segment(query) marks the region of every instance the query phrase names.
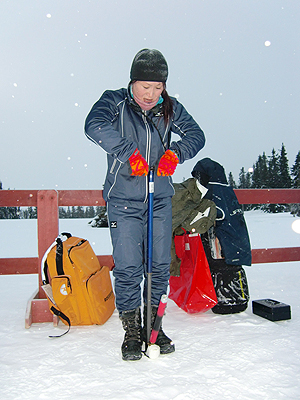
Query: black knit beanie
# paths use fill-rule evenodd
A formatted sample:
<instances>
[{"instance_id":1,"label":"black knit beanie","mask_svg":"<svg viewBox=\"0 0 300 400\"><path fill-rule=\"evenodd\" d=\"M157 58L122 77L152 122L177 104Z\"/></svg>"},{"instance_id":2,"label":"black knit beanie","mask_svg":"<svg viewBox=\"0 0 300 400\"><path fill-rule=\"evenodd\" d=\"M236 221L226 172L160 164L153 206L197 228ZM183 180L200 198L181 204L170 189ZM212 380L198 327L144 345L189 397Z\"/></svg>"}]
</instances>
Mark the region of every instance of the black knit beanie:
<instances>
[{"instance_id":1,"label":"black knit beanie","mask_svg":"<svg viewBox=\"0 0 300 400\"><path fill-rule=\"evenodd\" d=\"M132 82L136 80L143 81L166 82L168 75L168 66L166 61L164 57L160 51L153 49L143 49L138 52L134 58L132 64L130 74L130 78Z\"/></svg>"}]
</instances>

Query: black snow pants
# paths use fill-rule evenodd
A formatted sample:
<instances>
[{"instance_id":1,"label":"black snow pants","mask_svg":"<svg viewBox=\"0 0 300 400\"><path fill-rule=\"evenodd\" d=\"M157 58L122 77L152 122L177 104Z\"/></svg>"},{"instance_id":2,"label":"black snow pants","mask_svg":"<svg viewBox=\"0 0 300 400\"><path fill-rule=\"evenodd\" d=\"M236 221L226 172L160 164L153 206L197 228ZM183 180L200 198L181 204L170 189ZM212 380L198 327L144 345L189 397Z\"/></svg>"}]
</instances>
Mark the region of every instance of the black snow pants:
<instances>
[{"instance_id":1,"label":"black snow pants","mask_svg":"<svg viewBox=\"0 0 300 400\"><path fill-rule=\"evenodd\" d=\"M140 306L142 301L147 302L147 279L144 279L143 288L143 293L141 293L141 285L143 278L147 276L147 233L148 211L148 203L134 201L120 200L109 200L107 203L107 210L111 237L113 249L113 256L115 265L113 272L115 283L116 307L119 312L135 309ZM152 273L152 305L158 305L162 294L167 294L170 271L169 273L171 258L170 251L171 247L172 231L172 208L171 197L160 199L154 199L153 220L153 250Z\"/></svg>"}]
</instances>

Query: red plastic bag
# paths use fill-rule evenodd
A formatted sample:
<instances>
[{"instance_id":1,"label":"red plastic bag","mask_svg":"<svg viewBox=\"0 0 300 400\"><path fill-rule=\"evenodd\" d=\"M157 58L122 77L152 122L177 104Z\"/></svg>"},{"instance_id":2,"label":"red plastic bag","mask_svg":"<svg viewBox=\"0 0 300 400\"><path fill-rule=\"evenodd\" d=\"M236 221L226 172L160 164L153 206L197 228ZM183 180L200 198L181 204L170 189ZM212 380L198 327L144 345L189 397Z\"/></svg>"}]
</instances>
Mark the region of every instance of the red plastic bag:
<instances>
[{"instance_id":1,"label":"red plastic bag","mask_svg":"<svg viewBox=\"0 0 300 400\"><path fill-rule=\"evenodd\" d=\"M181 236L174 236L176 254L181 260L180 273L180 277L171 276L169 281L170 289L169 298L173 300L180 308L189 313L193 313L204 312L215 306L218 302L214 288L208 263L202 243L201 238L199 234L185 234Z\"/></svg>"}]
</instances>

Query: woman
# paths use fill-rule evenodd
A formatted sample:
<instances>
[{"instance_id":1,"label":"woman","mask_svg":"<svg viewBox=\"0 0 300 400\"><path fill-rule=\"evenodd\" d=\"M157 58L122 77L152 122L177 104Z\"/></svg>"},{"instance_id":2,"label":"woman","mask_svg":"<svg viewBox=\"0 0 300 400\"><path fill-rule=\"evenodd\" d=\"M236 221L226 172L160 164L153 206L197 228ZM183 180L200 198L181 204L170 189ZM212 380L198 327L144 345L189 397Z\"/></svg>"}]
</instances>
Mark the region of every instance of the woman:
<instances>
[{"instance_id":1,"label":"woman","mask_svg":"<svg viewBox=\"0 0 300 400\"><path fill-rule=\"evenodd\" d=\"M87 117L85 125L85 132L87 137L107 152L108 168L103 193L106 202L113 250L116 304L125 333L121 349L123 360L136 360L141 358L142 341L146 341L146 315L147 279L144 280L144 290L141 296L141 282L146 274L148 175L149 167L155 166L153 225L152 306L150 311L152 324L155 318L161 295L167 293L169 276L172 218L172 206L171 199L174 193L171 176L174 172L177 165L195 156L205 143L204 134L198 125L177 100L168 96L166 89L166 82L168 75L168 66L164 57L158 50L144 49L136 54L132 63L128 88L105 91L99 100L95 103ZM161 327L156 343L160 348L161 354L171 353L176 349L170 338L166 336ZM141 297L144 303L144 328L141 327ZM172 131L180 136L180 141L170 143Z\"/></svg>"}]
</instances>

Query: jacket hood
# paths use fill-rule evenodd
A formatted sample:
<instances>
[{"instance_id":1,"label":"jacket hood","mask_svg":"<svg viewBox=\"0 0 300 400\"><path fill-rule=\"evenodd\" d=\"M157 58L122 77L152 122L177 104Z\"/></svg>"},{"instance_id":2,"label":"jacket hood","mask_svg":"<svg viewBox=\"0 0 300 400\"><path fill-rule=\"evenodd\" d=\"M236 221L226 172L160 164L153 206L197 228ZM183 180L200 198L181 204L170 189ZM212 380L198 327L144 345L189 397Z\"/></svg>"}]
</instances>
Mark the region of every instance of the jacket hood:
<instances>
[{"instance_id":1,"label":"jacket hood","mask_svg":"<svg viewBox=\"0 0 300 400\"><path fill-rule=\"evenodd\" d=\"M215 182L224 184L228 184L224 168L221 164L209 158L205 158L197 162L193 169L192 173L191 173L193 177L199 180L202 185L206 186L210 182Z\"/></svg>"}]
</instances>

